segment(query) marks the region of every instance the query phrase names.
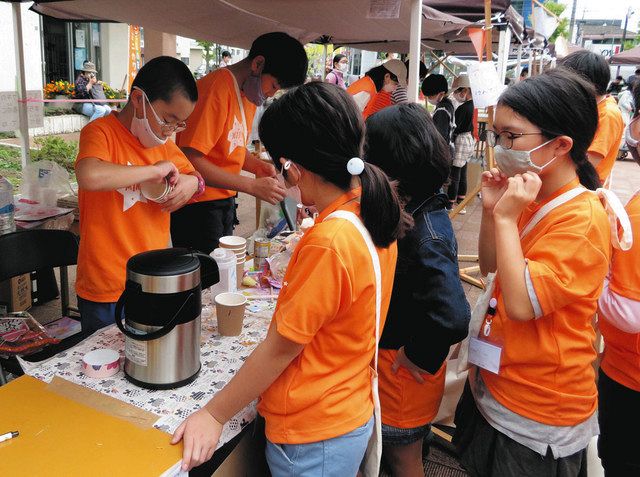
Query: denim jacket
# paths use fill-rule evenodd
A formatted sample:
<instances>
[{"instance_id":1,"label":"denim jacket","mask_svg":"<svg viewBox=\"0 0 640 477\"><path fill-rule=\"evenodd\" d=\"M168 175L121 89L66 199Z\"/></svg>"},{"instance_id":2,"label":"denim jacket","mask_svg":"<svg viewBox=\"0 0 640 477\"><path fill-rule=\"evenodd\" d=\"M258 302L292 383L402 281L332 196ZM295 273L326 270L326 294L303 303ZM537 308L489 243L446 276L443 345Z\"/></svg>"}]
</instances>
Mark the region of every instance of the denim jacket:
<instances>
[{"instance_id":1,"label":"denim jacket","mask_svg":"<svg viewBox=\"0 0 640 477\"><path fill-rule=\"evenodd\" d=\"M398 257L391 301L379 348L398 349L403 346L407 356L413 363L432 374L438 370L448 355L450 346L466 338L470 316L470 308L465 296L459 276L457 256L457 243L446 208L447 196L443 194L436 194L426 199L412 200L405 209L414 217L415 225L405 237L398 241Z\"/></svg>"}]
</instances>

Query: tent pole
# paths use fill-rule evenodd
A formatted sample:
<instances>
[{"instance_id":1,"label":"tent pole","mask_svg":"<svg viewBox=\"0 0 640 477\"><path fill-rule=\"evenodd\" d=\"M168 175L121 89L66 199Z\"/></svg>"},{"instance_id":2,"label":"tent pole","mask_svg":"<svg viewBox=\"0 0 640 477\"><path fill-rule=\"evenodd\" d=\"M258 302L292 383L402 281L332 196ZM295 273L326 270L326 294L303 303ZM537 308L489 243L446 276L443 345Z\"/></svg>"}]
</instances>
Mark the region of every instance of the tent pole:
<instances>
[{"instance_id":1,"label":"tent pole","mask_svg":"<svg viewBox=\"0 0 640 477\"><path fill-rule=\"evenodd\" d=\"M523 48L521 42L518 46L517 55L517 61L514 79L514 82L518 80L520 76L522 69L522 52Z\"/></svg>"},{"instance_id":2,"label":"tent pole","mask_svg":"<svg viewBox=\"0 0 640 477\"><path fill-rule=\"evenodd\" d=\"M322 74L322 80L324 81L326 78L326 74L327 74L326 70L328 49L327 43L323 43L323 53Z\"/></svg>"},{"instance_id":3,"label":"tent pole","mask_svg":"<svg viewBox=\"0 0 640 477\"><path fill-rule=\"evenodd\" d=\"M502 83L504 83L507 67L510 50L511 36L511 31L508 25L505 29L500 31L499 41L498 58L498 63L497 67L499 76Z\"/></svg>"},{"instance_id":4,"label":"tent pole","mask_svg":"<svg viewBox=\"0 0 640 477\"><path fill-rule=\"evenodd\" d=\"M486 35L485 47L486 61L492 61L492 52L493 43L492 39L491 10L491 0L485 0L484 3L485 23ZM490 169L495 167L494 153L493 148L487 146L486 149L487 164ZM487 129L493 130L494 112L494 107L490 105L487 109Z\"/></svg>"},{"instance_id":5,"label":"tent pole","mask_svg":"<svg viewBox=\"0 0 640 477\"><path fill-rule=\"evenodd\" d=\"M409 71L408 86L407 94L409 102L418 102L419 74L419 66L421 42L422 16L422 0L412 0L411 5L410 45Z\"/></svg>"},{"instance_id":6,"label":"tent pole","mask_svg":"<svg viewBox=\"0 0 640 477\"><path fill-rule=\"evenodd\" d=\"M30 162L29 136L28 121L28 105L26 101L27 97L25 74L24 46L23 39L22 18L21 3L12 3L15 56L16 60L16 77L17 95L20 102L18 103L19 123L19 134L21 142L22 169Z\"/></svg>"},{"instance_id":7,"label":"tent pole","mask_svg":"<svg viewBox=\"0 0 640 477\"><path fill-rule=\"evenodd\" d=\"M535 51L530 49L529 53L528 66L528 72L527 77L531 77L533 74L533 64L535 53Z\"/></svg>"}]
</instances>

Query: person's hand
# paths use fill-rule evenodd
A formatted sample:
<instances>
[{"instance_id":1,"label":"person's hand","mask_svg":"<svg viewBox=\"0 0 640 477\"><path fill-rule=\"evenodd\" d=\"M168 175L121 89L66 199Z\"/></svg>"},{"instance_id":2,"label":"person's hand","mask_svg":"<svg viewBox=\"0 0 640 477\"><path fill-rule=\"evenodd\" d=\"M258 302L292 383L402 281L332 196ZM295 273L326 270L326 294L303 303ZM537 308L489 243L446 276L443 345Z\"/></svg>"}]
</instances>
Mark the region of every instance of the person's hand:
<instances>
[{"instance_id":1,"label":"person's hand","mask_svg":"<svg viewBox=\"0 0 640 477\"><path fill-rule=\"evenodd\" d=\"M411 374L415 381L422 385L425 381L422 375L428 372L412 363L406 355L403 346L398 351L395 359L392 365L392 372L396 375L400 367L404 368Z\"/></svg>"},{"instance_id":2,"label":"person's hand","mask_svg":"<svg viewBox=\"0 0 640 477\"><path fill-rule=\"evenodd\" d=\"M495 205L504 193L507 187L507 177L496 168L493 168L489 171L483 172L481 178L481 191L483 207L485 211L492 212L495 206Z\"/></svg>"},{"instance_id":3,"label":"person's hand","mask_svg":"<svg viewBox=\"0 0 640 477\"><path fill-rule=\"evenodd\" d=\"M256 163L256 169L255 174L257 178L268 177L276 177L277 172L273 164L268 163L264 161L260 160L260 161Z\"/></svg>"},{"instance_id":4,"label":"person's hand","mask_svg":"<svg viewBox=\"0 0 640 477\"><path fill-rule=\"evenodd\" d=\"M154 181L157 182L162 182L166 178L171 186L175 186L179 178L180 174L176 166L173 162L164 160L155 163L153 167L157 169L157 175Z\"/></svg>"},{"instance_id":5,"label":"person's hand","mask_svg":"<svg viewBox=\"0 0 640 477\"><path fill-rule=\"evenodd\" d=\"M506 190L494 207L493 214L496 219L505 219L513 221L517 221L523 210L532 202L536 199L542 185L540 177L536 173L530 172L526 172L521 175L519 174L508 179L508 185Z\"/></svg>"},{"instance_id":6,"label":"person's hand","mask_svg":"<svg viewBox=\"0 0 640 477\"><path fill-rule=\"evenodd\" d=\"M204 409L200 409L188 417L176 430L170 443L174 445L183 440L184 444L182 463L182 470L187 471L211 459L216 449L223 427L224 426L215 419Z\"/></svg>"},{"instance_id":7,"label":"person's hand","mask_svg":"<svg viewBox=\"0 0 640 477\"><path fill-rule=\"evenodd\" d=\"M91 76L89 81L92 85L97 83L98 82L96 77L95 76Z\"/></svg>"},{"instance_id":8,"label":"person's hand","mask_svg":"<svg viewBox=\"0 0 640 477\"><path fill-rule=\"evenodd\" d=\"M286 193L285 188L280 184L278 180L272 177L263 177L261 178L257 178L252 181L251 190L251 195L275 205L285 199Z\"/></svg>"},{"instance_id":9,"label":"person's hand","mask_svg":"<svg viewBox=\"0 0 640 477\"><path fill-rule=\"evenodd\" d=\"M173 189L162 206L161 211L170 213L179 209L189 201L198 189L198 178L192 175L180 174L176 183L173 187Z\"/></svg>"}]
</instances>

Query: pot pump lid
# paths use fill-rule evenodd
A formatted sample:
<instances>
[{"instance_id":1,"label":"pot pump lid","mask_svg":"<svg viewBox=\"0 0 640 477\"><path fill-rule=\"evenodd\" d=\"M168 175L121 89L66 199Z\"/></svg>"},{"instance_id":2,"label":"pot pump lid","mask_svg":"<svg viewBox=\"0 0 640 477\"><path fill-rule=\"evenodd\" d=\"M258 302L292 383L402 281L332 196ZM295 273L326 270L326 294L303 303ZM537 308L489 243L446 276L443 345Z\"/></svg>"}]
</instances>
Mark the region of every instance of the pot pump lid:
<instances>
[{"instance_id":1,"label":"pot pump lid","mask_svg":"<svg viewBox=\"0 0 640 477\"><path fill-rule=\"evenodd\" d=\"M127 270L141 275L166 277L186 274L198 270L200 266L200 261L198 257L194 255L186 248L169 248L171 249L153 250L135 255L128 260L127 265Z\"/></svg>"}]
</instances>

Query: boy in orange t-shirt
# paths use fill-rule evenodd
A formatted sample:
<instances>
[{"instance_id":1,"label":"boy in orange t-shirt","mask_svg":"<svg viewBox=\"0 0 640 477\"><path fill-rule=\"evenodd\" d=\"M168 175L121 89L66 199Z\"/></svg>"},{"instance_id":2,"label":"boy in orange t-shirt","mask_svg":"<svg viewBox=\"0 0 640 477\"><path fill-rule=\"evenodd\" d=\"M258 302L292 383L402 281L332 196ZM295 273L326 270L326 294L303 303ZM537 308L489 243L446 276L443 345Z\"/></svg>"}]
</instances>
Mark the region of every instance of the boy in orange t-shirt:
<instances>
[{"instance_id":1,"label":"boy in orange t-shirt","mask_svg":"<svg viewBox=\"0 0 640 477\"><path fill-rule=\"evenodd\" d=\"M260 36L253 42L248 57L239 62L212 72L197 82L199 99L195 109L187 122L187 128L177 135L176 142L203 177L207 186L204 194L193 203L171 214L171 234L174 245L188 247L209 253L218 246L219 237L232 234L235 224L235 197L238 192L244 192L275 205L285 198L285 190L276 178L275 168L251 155L246 148L256 108L280 89L302 84L306 76L308 60L303 46L295 39L285 33L275 32ZM241 174L243 170L255 174L255 178Z\"/></svg>"},{"instance_id":2,"label":"boy in orange t-shirt","mask_svg":"<svg viewBox=\"0 0 640 477\"><path fill-rule=\"evenodd\" d=\"M610 78L610 71L609 66L603 56L586 50L582 50L570 54L561 61L562 65L571 69L585 77L595 87L598 106L598 127L593 140L588 150L589 159L595 167L600 179L601 184L608 186L610 178L619 150L624 130L624 124L621 112L615 99L606 93Z\"/></svg>"},{"instance_id":3,"label":"boy in orange t-shirt","mask_svg":"<svg viewBox=\"0 0 640 477\"><path fill-rule=\"evenodd\" d=\"M83 331L92 331L114 322L115 303L124 289L126 274L126 262L132 255L149 250L168 247L169 241L169 213L183 206L196 194L204 190L204 182L180 150L169 138L175 131L180 129L195 106L197 95L195 82L188 68L179 60L169 57L157 57L145 64L134 80L128 102L121 112L114 112L87 125L81 132L78 154L75 167L79 187L80 239L76 286ZM173 188L162 205L147 199L141 194L140 184L144 182L162 182L167 179Z\"/></svg>"}]
</instances>

